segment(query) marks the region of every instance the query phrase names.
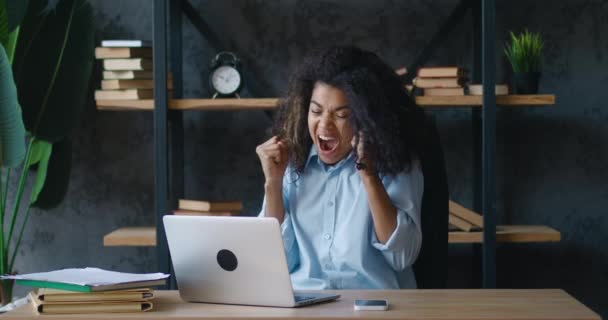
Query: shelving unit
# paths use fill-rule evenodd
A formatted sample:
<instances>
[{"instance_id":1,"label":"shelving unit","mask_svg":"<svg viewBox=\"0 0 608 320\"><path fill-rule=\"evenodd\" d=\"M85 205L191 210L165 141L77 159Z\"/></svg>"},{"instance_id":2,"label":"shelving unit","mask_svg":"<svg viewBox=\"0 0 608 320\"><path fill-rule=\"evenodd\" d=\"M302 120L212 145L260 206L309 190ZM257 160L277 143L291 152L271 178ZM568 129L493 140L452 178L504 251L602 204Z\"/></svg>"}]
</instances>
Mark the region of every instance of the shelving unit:
<instances>
[{"instance_id":1,"label":"shelving unit","mask_svg":"<svg viewBox=\"0 0 608 320\"><path fill-rule=\"evenodd\" d=\"M182 12L216 50L228 47L224 42L227 37L217 37L187 0L154 0L154 36L153 40L154 82L154 99L142 100L98 101L98 109L123 111L154 110L155 181L155 226L149 227L121 228L103 237L105 246L156 246L160 272L170 273L171 268L162 217L177 205L177 200L184 194L183 124L182 111L191 110L209 111L214 110L273 110L276 106L277 98L251 99L182 99ZM495 96L495 0L461 0L452 13L427 46L407 69L415 70L422 66L457 21L463 18L467 11L472 11L474 40L472 80L476 83L484 83L483 96L427 97L417 97L416 102L423 107L458 108L471 108L474 138L473 167L482 169L475 172L474 183L474 211L483 213L484 232L449 232L449 243L474 243L481 249L483 256L483 287L492 288L496 286L496 262L495 251L497 242L552 242L561 240L559 232L546 226L496 226L495 201L495 148L496 106L513 107L540 107L555 104L555 95L517 95ZM171 68L173 75L173 99L168 98L167 91L159 88L167 88L167 21L170 27ZM268 96L260 92L255 81L250 81L245 73L245 81L255 96Z\"/></svg>"},{"instance_id":2,"label":"shelving unit","mask_svg":"<svg viewBox=\"0 0 608 320\"><path fill-rule=\"evenodd\" d=\"M168 108L171 110L193 110L208 111L225 110L229 111L238 110L270 110L276 107L278 98L244 98L242 99L172 99L168 101ZM451 108L456 107L482 107L482 96L419 96L415 98L417 104L424 107L447 107ZM555 95L505 95L503 96L496 96L496 105L514 107L512 106L527 107L534 106L539 107L551 105L555 103ZM97 101L97 108L101 110L128 111L154 110L154 100L149 99L147 100L105 100Z\"/></svg>"},{"instance_id":3,"label":"shelving unit","mask_svg":"<svg viewBox=\"0 0 608 320\"><path fill-rule=\"evenodd\" d=\"M560 232L547 226L519 225L500 225L496 227L497 231L496 236L498 243L529 243L552 242L560 241L561 237ZM156 246L156 231L154 226L149 227L139 227L121 228L112 232L104 237L104 246ZM448 239L449 243L482 243L483 232L477 232L453 231L448 233Z\"/></svg>"}]
</instances>

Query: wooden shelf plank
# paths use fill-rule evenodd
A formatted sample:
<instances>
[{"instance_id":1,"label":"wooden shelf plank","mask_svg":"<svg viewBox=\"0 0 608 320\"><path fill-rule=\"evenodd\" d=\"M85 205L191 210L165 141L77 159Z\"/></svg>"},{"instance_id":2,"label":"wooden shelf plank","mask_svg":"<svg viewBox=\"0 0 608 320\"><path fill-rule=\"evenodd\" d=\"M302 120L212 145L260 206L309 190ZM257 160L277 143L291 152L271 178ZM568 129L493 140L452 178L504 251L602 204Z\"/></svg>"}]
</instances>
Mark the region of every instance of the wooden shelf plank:
<instances>
[{"instance_id":1,"label":"wooden shelf plank","mask_svg":"<svg viewBox=\"0 0 608 320\"><path fill-rule=\"evenodd\" d=\"M278 98L244 98L242 99L173 99L169 100L169 108L176 110L204 110L208 111L219 110L268 110L276 108ZM481 106L482 102L482 96L417 96L416 101L420 106L427 107L460 107ZM496 96L496 101L497 105L508 106L543 106L555 104L555 95L507 95L505 96ZM97 109L102 110L130 111L145 110L153 110L154 104L152 99L144 100L97 100Z\"/></svg>"},{"instance_id":2,"label":"wooden shelf plank","mask_svg":"<svg viewBox=\"0 0 608 320\"><path fill-rule=\"evenodd\" d=\"M169 108L176 110L204 110L208 111L219 110L266 110L276 108L278 98L258 98L254 99L246 98L241 99L173 99L169 100ZM97 108L101 110L153 110L154 103L151 98L146 100L96 100Z\"/></svg>"},{"instance_id":3,"label":"wooden shelf plank","mask_svg":"<svg viewBox=\"0 0 608 320\"><path fill-rule=\"evenodd\" d=\"M497 226L497 242L512 243L541 242L555 242L560 241L561 236L559 231L546 226L535 226L511 225L509 226ZM156 231L155 227L130 227L118 229L104 236L104 246L156 246ZM482 243L483 232L474 232L452 231L448 235L449 243Z\"/></svg>"},{"instance_id":4,"label":"wooden shelf plank","mask_svg":"<svg viewBox=\"0 0 608 320\"><path fill-rule=\"evenodd\" d=\"M482 96L419 96L415 98L418 105L430 107L451 107L474 106L482 106ZM498 95L496 98L496 104L502 106L543 106L555 104L555 95Z\"/></svg>"},{"instance_id":5,"label":"wooden shelf plank","mask_svg":"<svg viewBox=\"0 0 608 320\"><path fill-rule=\"evenodd\" d=\"M497 242L508 243L519 243L542 242L558 242L561 238L560 232L547 226L537 225L498 225L497 227L496 238ZM482 243L483 235L482 231L469 232L459 231L450 231L448 237L450 243Z\"/></svg>"},{"instance_id":6,"label":"wooden shelf plank","mask_svg":"<svg viewBox=\"0 0 608 320\"><path fill-rule=\"evenodd\" d=\"M129 227L127 228L121 228L114 231L104 236L103 242L105 246L156 246L156 231L155 227Z\"/></svg>"}]
</instances>

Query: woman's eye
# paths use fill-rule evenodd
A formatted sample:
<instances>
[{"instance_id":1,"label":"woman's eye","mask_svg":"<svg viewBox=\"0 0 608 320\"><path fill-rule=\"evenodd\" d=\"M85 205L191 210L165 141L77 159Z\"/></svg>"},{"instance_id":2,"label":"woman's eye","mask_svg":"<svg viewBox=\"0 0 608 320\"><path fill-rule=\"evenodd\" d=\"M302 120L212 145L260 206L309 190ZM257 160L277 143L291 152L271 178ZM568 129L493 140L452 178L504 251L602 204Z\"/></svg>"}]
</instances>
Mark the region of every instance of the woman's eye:
<instances>
[{"instance_id":1,"label":"woman's eye","mask_svg":"<svg viewBox=\"0 0 608 320\"><path fill-rule=\"evenodd\" d=\"M311 109L311 113L316 114L320 114L323 112L319 111L321 110Z\"/></svg>"},{"instance_id":2,"label":"woman's eye","mask_svg":"<svg viewBox=\"0 0 608 320\"><path fill-rule=\"evenodd\" d=\"M349 113L345 112L341 112L343 113L337 113L337 117L340 118L347 118L349 117Z\"/></svg>"}]
</instances>

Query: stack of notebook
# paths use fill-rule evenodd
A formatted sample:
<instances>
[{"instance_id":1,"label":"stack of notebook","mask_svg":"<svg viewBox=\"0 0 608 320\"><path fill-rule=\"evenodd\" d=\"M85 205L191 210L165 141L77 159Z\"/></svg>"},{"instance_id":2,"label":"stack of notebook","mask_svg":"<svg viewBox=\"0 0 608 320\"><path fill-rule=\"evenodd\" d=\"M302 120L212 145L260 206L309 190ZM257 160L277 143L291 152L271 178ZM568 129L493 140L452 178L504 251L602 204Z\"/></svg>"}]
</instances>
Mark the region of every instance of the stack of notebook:
<instances>
[{"instance_id":1,"label":"stack of notebook","mask_svg":"<svg viewBox=\"0 0 608 320\"><path fill-rule=\"evenodd\" d=\"M138 312L151 311L153 306L154 291L149 288L142 288L123 290L118 290L95 292L78 292L45 288L41 288L30 292L29 297L38 313L43 314L75 314L98 313L117 313Z\"/></svg>"},{"instance_id":2,"label":"stack of notebook","mask_svg":"<svg viewBox=\"0 0 608 320\"><path fill-rule=\"evenodd\" d=\"M0 280L13 279L17 285L28 286L36 288L28 295L38 314L72 314L140 312L153 310L152 300L155 294L150 287L165 285L169 275L160 273L139 274L110 271L97 268L71 268L67 269L46 272L16 275L10 275L0 276Z\"/></svg>"},{"instance_id":3,"label":"stack of notebook","mask_svg":"<svg viewBox=\"0 0 608 320\"><path fill-rule=\"evenodd\" d=\"M453 201L449 201L449 222L448 231L463 231L468 232L475 231L479 231L483 229L483 217L479 214Z\"/></svg>"},{"instance_id":4,"label":"stack of notebook","mask_svg":"<svg viewBox=\"0 0 608 320\"><path fill-rule=\"evenodd\" d=\"M414 86L424 90L424 96L461 96L465 95L465 88L467 81L465 69L455 66L447 66L443 67L425 67L419 69L416 77L413 81Z\"/></svg>"},{"instance_id":5,"label":"stack of notebook","mask_svg":"<svg viewBox=\"0 0 608 320\"><path fill-rule=\"evenodd\" d=\"M95 100L127 100L152 99L154 83L153 78L153 67L151 42L139 40L104 40L101 47L97 47L95 51L96 58L102 62L103 66L103 77L100 90L96 90L95 95ZM172 82L170 77L167 86L172 90Z\"/></svg>"}]
</instances>

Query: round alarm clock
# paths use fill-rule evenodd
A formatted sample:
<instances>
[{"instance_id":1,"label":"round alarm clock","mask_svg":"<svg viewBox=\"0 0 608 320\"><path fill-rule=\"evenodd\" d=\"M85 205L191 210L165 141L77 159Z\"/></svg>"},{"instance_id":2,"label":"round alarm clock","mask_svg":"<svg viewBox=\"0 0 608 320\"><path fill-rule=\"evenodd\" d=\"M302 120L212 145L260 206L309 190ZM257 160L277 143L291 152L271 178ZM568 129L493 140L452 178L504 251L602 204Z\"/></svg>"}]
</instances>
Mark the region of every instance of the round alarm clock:
<instances>
[{"instance_id":1,"label":"round alarm clock","mask_svg":"<svg viewBox=\"0 0 608 320\"><path fill-rule=\"evenodd\" d=\"M210 67L210 86L212 91L214 91L213 98L234 96L239 97L238 93L242 87L242 78L240 70L240 61L236 55L231 52L224 51L219 53L212 59Z\"/></svg>"}]
</instances>

